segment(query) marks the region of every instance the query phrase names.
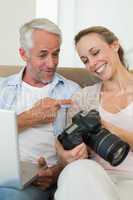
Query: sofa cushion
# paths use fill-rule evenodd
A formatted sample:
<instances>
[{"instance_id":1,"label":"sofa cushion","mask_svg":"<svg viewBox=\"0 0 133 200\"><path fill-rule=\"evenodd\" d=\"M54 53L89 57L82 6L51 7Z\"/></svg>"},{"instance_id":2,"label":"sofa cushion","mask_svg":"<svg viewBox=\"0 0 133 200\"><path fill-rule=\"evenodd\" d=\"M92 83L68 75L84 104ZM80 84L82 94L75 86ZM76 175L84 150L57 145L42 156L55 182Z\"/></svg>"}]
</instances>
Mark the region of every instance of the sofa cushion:
<instances>
[{"instance_id":1,"label":"sofa cushion","mask_svg":"<svg viewBox=\"0 0 133 200\"><path fill-rule=\"evenodd\" d=\"M95 77L90 74L86 69L82 68L73 68L75 67L71 68L69 67L67 68L61 67L57 69L57 72L67 78L76 82L82 87L84 87L89 85L93 85L95 83L99 81L98 78Z\"/></svg>"},{"instance_id":2,"label":"sofa cushion","mask_svg":"<svg viewBox=\"0 0 133 200\"><path fill-rule=\"evenodd\" d=\"M86 69L82 68L78 68L70 67L72 68L68 67L69 68L65 67L58 67L57 70L57 72L67 78L76 82L82 87L84 87L88 85L91 85L98 81L98 79L90 74ZM14 66L0 66L0 77L4 77L15 73L19 72L22 67Z\"/></svg>"}]
</instances>

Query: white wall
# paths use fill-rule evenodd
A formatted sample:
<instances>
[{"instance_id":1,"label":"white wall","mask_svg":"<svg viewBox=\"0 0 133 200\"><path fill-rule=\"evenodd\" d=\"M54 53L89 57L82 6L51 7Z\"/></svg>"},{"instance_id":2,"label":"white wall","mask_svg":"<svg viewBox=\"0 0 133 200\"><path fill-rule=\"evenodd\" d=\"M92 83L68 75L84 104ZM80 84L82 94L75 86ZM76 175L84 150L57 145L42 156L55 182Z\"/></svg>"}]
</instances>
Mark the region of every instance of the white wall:
<instances>
[{"instance_id":1,"label":"white wall","mask_svg":"<svg viewBox=\"0 0 133 200\"><path fill-rule=\"evenodd\" d=\"M57 23L57 12L58 0L0 0L0 23L1 27L0 34L0 65L23 65L24 63L20 57L18 52L19 46L19 29L21 25L30 20L34 18L43 17L48 18L54 22Z\"/></svg>"},{"instance_id":2,"label":"white wall","mask_svg":"<svg viewBox=\"0 0 133 200\"><path fill-rule=\"evenodd\" d=\"M58 0L58 24L62 31L63 39L62 45L61 48L60 59L59 66L71 67L74 66L75 54L73 43L73 37L75 33L75 15L76 11L75 4L75 0Z\"/></svg>"},{"instance_id":3,"label":"white wall","mask_svg":"<svg viewBox=\"0 0 133 200\"><path fill-rule=\"evenodd\" d=\"M63 48L63 56L61 59L60 65L65 66L83 66L80 61L77 55L75 55L75 51L72 43L74 35L80 30L83 28L94 25L102 25L112 29L112 30L120 39L120 41L124 48L127 53L127 58L128 56L130 66L133 66L133 28L132 24L133 14L132 10L133 6L133 1L131 0L121 1L123 0L109 0L111 1L103 0L73 0L69 1L65 0L59 0L59 24L62 29L63 33L63 43L64 41Z\"/></svg>"},{"instance_id":4,"label":"white wall","mask_svg":"<svg viewBox=\"0 0 133 200\"><path fill-rule=\"evenodd\" d=\"M52 21L57 24L58 12L58 0L36 0L36 17L38 18L42 17L50 19Z\"/></svg>"},{"instance_id":5,"label":"white wall","mask_svg":"<svg viewBox=\"0 0 133 200\"><path fill-rule=\"evenodd\" d=\"M22 60L20 58L18 53L19 43L19 27L28 20L29 20L35 17L36 0L0 0L0 65L14 65L23 64Z\"/></svg>"},{"instance_id":6,"label":"white wall","mask_svg":"<svg viewBox=\"0 0 133 200\"><path fill-rule=\"evenodd\" d=\"M59 25L62 30L63 34L63 43L61 49L60 61L59 66L77 66L83 66L78 57L74 48L73 40L74 36L79 30L88 26L95 25L102 25L106 26L111 29L117 34L127 53L129 61L130 66L133 66L133 28L132 24L133 14L132 10L133 6L133 0L120 1L122 0L109 0L111 1L103 0L40 0L0 0L0 23L1 27L0 34L0 65L13 65L24 64L18 54L19 42L19 28L22 24L31 19L37 17L47 17Z\"/></svg>"}]
</instances>

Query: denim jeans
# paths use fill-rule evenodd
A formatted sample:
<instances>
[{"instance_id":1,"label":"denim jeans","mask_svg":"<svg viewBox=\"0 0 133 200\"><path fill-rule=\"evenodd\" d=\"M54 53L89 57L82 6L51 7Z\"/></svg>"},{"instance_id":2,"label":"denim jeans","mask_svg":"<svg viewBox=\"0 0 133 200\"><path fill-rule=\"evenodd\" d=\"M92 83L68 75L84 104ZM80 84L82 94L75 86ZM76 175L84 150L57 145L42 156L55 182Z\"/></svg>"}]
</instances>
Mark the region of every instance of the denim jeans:
<instances>
[{"instance_id":1,"label":"denim jeans","mask_svg":"<svg viewBox=\"0 0 133 200\"><path fill-rule=\"evenodd\" d=\"M24 189L25 190L20 190L9 188L0 187L0 200L10 200L8 199L13 200L52 200L53 198L54 193L56 189L56 186L55 185L46 190L42 190L34 186L30 185L30 186Z\"/></svg>"}]
</instances>

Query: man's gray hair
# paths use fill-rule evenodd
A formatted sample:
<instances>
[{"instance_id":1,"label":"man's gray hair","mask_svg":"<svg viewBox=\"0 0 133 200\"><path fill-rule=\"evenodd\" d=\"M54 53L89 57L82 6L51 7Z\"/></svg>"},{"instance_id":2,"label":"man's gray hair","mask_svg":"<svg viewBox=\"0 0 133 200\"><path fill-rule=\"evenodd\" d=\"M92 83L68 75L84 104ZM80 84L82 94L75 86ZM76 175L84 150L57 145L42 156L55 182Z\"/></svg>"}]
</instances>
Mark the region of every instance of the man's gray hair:
<instances>
[{"instance_id":1,"label":"man's gray hair","mask_svg":"<svg viewBox=\"0 0 133 200\"><path fill-rule=\"evenodd\" d=\"M60 44L62 40L62 36L60 28L54 23L51 21L45 18L36 18L38 19L33 19L33 20L27 23L26 23L21 27L19 33L20 31L20 43L21 47L25 49L25 51L29 52L29 49L32 48L33 44L32 37L33 30L37 29L39 30L43 30L47 31L51 33L57 34L59 36L60 42Z\"/></svg>"}]
</instances>

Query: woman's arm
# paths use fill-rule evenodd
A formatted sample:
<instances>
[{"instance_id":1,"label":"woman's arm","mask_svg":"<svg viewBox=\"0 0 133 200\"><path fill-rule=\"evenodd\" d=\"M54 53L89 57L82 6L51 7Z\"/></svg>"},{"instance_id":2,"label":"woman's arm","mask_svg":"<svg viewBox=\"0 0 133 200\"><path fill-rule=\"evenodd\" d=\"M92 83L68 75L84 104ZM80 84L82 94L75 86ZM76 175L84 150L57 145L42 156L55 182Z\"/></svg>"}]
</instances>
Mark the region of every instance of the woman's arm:
<instances>
[{"instance_id":1,"label":"woman's arm","mask_svg":"<svg viewBox=\"0 0 133 200\"><path fill-rule=\"evenodd\" d=\"M113 133L122 139L126 142L133 148L133 132L129 132L125 130L110 123L106 121L102 120L102 124L104 128L108 129L111 133Z\"/></svg>"}]
</instances>

